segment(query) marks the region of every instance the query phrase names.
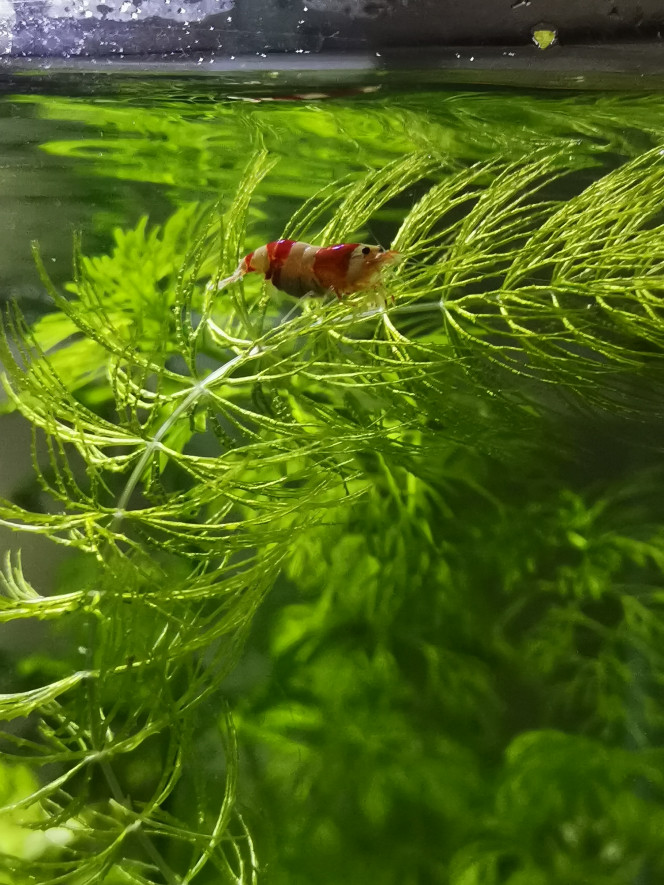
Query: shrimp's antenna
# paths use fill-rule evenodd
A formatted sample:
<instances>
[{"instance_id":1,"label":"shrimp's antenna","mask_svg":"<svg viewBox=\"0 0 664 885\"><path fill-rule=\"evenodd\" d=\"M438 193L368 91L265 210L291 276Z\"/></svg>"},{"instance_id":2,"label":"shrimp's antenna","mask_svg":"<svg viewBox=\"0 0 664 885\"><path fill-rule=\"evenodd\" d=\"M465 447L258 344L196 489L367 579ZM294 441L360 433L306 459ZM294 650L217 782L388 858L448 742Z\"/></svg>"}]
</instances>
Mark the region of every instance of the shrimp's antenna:
<instances>
[{"instance_id":1,"label":"shrimp's antenna","mask_svg":"<svg viewBox=\"0 0 664 885\"><path fill-rule=\"evenodd\" d=\"M386 251L384 244L376 237L375 233L370 224L367 224L366 227L368 232L371 236L374 242L378 245L385 251Z\"/></svg>"}]
</instances>

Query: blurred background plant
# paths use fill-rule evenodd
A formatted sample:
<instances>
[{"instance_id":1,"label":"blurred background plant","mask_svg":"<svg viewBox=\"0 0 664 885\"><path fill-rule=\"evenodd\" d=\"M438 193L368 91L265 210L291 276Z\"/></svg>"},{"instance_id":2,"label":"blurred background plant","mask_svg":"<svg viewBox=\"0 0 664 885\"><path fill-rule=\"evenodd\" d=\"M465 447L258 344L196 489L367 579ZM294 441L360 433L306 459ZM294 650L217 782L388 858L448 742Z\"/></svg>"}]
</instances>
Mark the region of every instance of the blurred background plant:
<instances>
[{"instance_id":1,"label":"blurred background plant","mask_svg":"<svg viewBox=\"0 0 664 885\"><path fill-rule=\"evenodd\" d=\"M32 425L34 477L0 506L0 524L67 548L53 593L32 584L29 561L7 556L0 611L6 629L37 622L44 651L8 651L3 681L4 827L0 832L4 882L107 882L442 883L481 885L657 883L662 877L662 625L664 542L661 456L664 113L658 96L401 92L371 85L341 99L284 102L281 83L237 84L238 100L183 96L173 83L150 97L124 79L106 100L30 95L15 98L18 110L84 124L104 134L45 143L45 151L111 177L159 184L175 207L116 229L105 254L89 255L76 243L73 280L50 280L43 248L35 258L53 309L28 321L15 303L7 310L2 354L7 405ZM242 254L281 234L326 243L359 239L394 244L408 259L386 279L387 311L359 299L298 307L254 277L214 298L206 284L231 272Z\"/></svg>"}]
</instances>

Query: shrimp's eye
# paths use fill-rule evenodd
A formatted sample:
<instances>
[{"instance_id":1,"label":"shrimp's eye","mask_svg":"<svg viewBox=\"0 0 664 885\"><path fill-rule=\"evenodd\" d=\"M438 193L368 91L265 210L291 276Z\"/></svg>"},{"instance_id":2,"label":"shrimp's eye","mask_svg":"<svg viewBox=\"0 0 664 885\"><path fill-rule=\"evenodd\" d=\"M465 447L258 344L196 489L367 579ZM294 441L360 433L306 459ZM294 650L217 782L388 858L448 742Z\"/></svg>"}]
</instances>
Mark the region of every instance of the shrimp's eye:
<instances>
[{"instance_id":1,"label":"shrimp's eye","mask_svg":"<svg viewBox=\"0 0 664 885\"><path fill-rule=\"evenodd\" d=\"M366 246L362 249L362 254L366 255L370 254L371 250L370 247Z\"/></svg>"}]
</instances>

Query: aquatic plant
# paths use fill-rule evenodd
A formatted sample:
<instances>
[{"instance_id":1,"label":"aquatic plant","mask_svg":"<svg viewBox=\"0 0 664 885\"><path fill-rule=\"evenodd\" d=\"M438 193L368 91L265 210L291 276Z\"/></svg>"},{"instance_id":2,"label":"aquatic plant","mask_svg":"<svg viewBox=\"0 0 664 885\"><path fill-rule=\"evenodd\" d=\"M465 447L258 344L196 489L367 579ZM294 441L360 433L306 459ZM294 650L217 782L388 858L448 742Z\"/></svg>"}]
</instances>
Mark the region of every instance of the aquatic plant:
<instances>
[{"instance_id":1,"label":"aquatic plant","mask_svg":"<svg viewBox=\"0 0 664 885\"><path fill-rule=\"evenodd\" d=\"M217 298L207 282L226 276L261 239L253 210L268 186L274 160L254 130L251 160L232 199L180 207L164 225L117 232L110 254L87 258L77 244L74 277L66 296L54 288L35 253L56 310L29 326L15 306L7 311L0 351L8 400L34 427L35 488L23 503L1 502L0 523L67 547L72 556L54 595L30 585L18 556L5 561L0 621L50 621L67 641L58 655L29 657L15 690L1 697L3 763L13 780L4 797L15 840L2 846L5 881L142 883L255 882L265 863L274 882L451 882L455 885L625 881L662 874L661 682L661 581L664 563L660 469L647 453L661 449L661 271L664 180L659 147L612 164L567 134L540 146L467 163L443 156L422 126L419 148L314 193L291 218L283 233L322 243L362 237L370 223L398 218L392 242L408 259L389 277L384 310L362 300L295 305L250 279ZM594 460L597 449L637 438L644 451L640 468L619 478ZM241 657L251 629L259 674ZM578 415L593 415L592 443L583 442ZM580 452L593 464L594 476L574 475ZM20 836L37 831L45 837L27 849Z\"/></svg>"}]
</instances>

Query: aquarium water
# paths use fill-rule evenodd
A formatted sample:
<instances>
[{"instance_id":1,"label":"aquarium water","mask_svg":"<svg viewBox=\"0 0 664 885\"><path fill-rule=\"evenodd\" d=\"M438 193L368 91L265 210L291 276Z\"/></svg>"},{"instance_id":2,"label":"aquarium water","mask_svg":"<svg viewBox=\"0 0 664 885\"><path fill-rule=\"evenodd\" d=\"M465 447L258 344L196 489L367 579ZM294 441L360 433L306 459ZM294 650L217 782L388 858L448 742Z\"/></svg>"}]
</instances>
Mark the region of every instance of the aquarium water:
<instances>
[{"instance_id":1,"label":"aquarium water","mask_svg":"<svg viewBox=\"0 0 664 885\"><path fill-rule=\"evenodd\" d=\"M261 73L223 76L27 73L4 80L0 97L0 303L3 309L3 389L0 419L0 714L0 883L270 883L274 885L654 885L664 881L664 111L661 92L470 87L385 73ZM401 252L373 293L294 299L257 274L216 290L247 253L284 237L319 245L364 243Z\"/></svg>"}]
</instances>

